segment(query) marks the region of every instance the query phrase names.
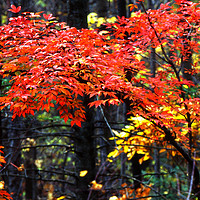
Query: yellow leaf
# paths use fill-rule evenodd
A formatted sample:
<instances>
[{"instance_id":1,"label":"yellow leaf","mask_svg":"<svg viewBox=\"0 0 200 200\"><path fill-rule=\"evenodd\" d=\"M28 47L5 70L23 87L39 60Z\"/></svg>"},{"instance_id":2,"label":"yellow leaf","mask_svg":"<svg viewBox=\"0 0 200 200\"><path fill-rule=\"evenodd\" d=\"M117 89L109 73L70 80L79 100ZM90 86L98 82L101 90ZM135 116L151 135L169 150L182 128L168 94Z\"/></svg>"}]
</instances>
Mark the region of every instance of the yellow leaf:
<instances>
[{"instance_id":1,"label":"yellow leaf","mask_svg":"<svg viewBox=\"0 0 200 200\"><path fill-rule=\"evenodd\" d=\"M144 150L140 149L136 152L139 154L145 154Z\"/></svg>"},{"instance_id":2,"label":"yellow leaf","mask_svg":"<svg viewBox=\"0 0 200 200\"><path fill-rule=\"evenodd\" d=\"M61 200L65 198L65 196L60 196L62 197L57 198L57 200Z\"/></svg>"},{"instance_id":3,"label":"yellow leaf","mask_svg":"<svg viewBox=\"0 0 200 200\"><path fill-rule=\"evenodd\" d=\"M118 200L118 197L117 196L113 196L108 199L110 200Z\"/></svg>"},{"instance_id":4,"label":"yellow leaf","mask_svg":"<svg viewBox=\"0 0 200 200\"><path fill-rule=\"evenodd\" d=\"M124 147L124 153L127 153L129 150L129 148L126 144Z\"/></svg>"},{"instance_id":5,"label":"yellow leaf","mask_svg":"<svg viewBox=\"0 0 200 200\"><path fill-rule=\"evenodd\" d=\"M129 133L125 132L120 132L119 137L124 138L124 137L128 137L129 135Z\"/></svg>"},{"instance_id":6,"label":"yellow leaf","mask_svg":"<svg viewBox=\"0 0 200 200\"><path fill-rule=\"evenodd\" d=\"M108 162L112 162L114 161L108 158L107 159Z\"/></svg>"},{"instance_id":7,"label":"yellow leaf","mask_svg":"<svg viewBox=\"0 0 200 200\"><path fill-rule=\"evenodd\" d=\"M144 155L146 156L143 156L140 160L139 158L139 163L142 164L142 162L143 162L149 159L151 157L147 154Z\"/></svg>"},{"instance_id":8,"label":"yellow leaf","mask_svg":"<svg viewBox=\"0 0 200 200\"><path fill-rule=\"evenodd\" d=\"M137 54L136 53L135 58L140 61L143 57L141 55Z\"/></svg>"},{"instance_id":9,"label":"yellow leaf","mask_svg":"<svg viewBox=\"0 0 200 200\"><path fill-rule=\"evenodd\" d=\"M117 19L116 17L110 17L112 18L108 18L107 21L109 23L115 23Z\"/></svg>"},{"instance_id":10,"label":"yellow leaf","mask_svg":"<svg viewBox=\"0 0 200 200\"><path fill-rule=\"evenodd\" d=\"M118 156L119 155L119 151L116 149L115 150L109 153L107 157L109 158L112 157L114 158Z\"/></svg>"},{"instance_id":11,"label":"yellow leaf","mask_svg":"<svg viewBox=\"0 0 200 200\"><path fill-rule=\"evenodd\" d=\"M119 132L121 133L117 132L119 131L113 130L112 131L116 136L122 138L130 136L129 135L129 133L127 132Z\"/></svg>"},{"instance_id":12,"label":"yellow leaf","mask_svg":"<svg viewBox=\"0 0 200 200\"><path fill-rule=\"evenodd\" d=\"M120 139L116 141L116 145L117 143L118 145L123 143L125 141L122 139Z\"/></svg>"},{"instance_id":13,"label":"yellow leaf","mask_svg":"<svg viewBox=\"0 0 200 200\"><path fill-rule=\"evenodd\" d=\"M0 181L0 190L4 189L4 183L5 185L4 181Z\"/></svg>"},{"instance_id":14,"label":"yellow leaf","mask_svg":"<svg viewBox=\"0 0 200 200\"><path fill-rule=\"evenodd\" d=\"M132 157L133 157L135 153L135 151L133 151L127 154L128 161L129 159L130 161Z\"/></svg>"},{"instance_id":15,"label":"yellow leaf","mask_svg":"<svg viewBox=\"0 0 200 200\"><path fill-rule=\"evenodd\" d=\"M135 127L131 125L126 125L125 128L121 129L127 132L129 132L136 129L135 128Z\"/></svg>"},{"instance_id":16,"label":"yellow leaf","mask_svg":"<svg viewBox=\"0 0 200 200\"><path fill-rule=\"evenodd\" d=\"M112 132L118 137L120 137L120 133L119 133L115 130L112 129Z\"/></svg>"},{"instance_id":17,"label":"yellow leaf","mask_svg":"<svg viewBox=\"0 0 200 200\"><path fill-rule=\"evenodd\" d=\"M98 18L97 27L99 27L104 23L106 22L105 18L101 17ZM107 32L109 31L104 31Z\"/></svg>"},{"instance_id":18,"label":"yellow leaf","mask_svg":"<svg viewBox=\"0 0 200 200\"><path fill-rule=\"evenodd\" d=\"M158 137L163 138L165 137L165 134L162 134Z\"/></svg>"},{"instance_id":19,"label":"yellow leaf","mask_svg":"<svg viewBox=\"0 0 200 200\"><path fill-rule=\"evenodd\" d=\"M79 175L80 177L84 177L88 172L87 170L82 170L84 171L80 171Z\"/></svg>"},{"instance_id":20,"label":"yellow leaf","mask_svg":"<svg viewBox=\"0 0 200 200\"><path fill-rule=\"evenodd\" d=\"M171 152L173 157L174 156L176 155L176 151L173 151Z\"/></svg>"},{"instance_id":21,"label":"yellow leaf","mask_svg":"<svg viewBox=\"0 0 200 200\"><path fill-rule=\"evenodd\" d=\"M47 200L53 200L54 199L53 195L54 191L54 186L51 184L49 184L47 198Z\"/></svg>"},{"instance_id":22,"label":"yellow leaf","mask_svg":"<svg viewBox=\"0 0 200 200\"><path fill-rule=\"evenodd\" d=\"M143 161L145 161L151 158L152 158L149 154L145 154Z\"/></svg>"}]
</instances>

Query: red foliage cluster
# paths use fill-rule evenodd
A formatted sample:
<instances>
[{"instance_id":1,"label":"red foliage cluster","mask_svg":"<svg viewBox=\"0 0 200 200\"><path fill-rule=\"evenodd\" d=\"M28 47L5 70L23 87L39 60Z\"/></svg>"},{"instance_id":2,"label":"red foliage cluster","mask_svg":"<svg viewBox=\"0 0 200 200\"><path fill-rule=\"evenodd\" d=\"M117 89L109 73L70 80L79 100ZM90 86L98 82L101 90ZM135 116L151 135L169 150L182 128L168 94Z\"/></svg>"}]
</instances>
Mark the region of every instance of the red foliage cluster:
<instances>
[{"instance_id":1,"label":"red foliage cluster","mask_svg":"<svg viewBox=\"0 0 200 200\"><path fill-rule=\"evenodd\" d=\"M1 74L4 78L7 76L11 77L12 86L5 96L1 98L1 109L9 105L14 114L13 117L17 115L34 114L34 110L44 110L49 111L50 107L54 107L55 103L59 105L58 109L61 115L65 120L72 119L72 125L75 123L80 126L80 122L84 120L84 109L81 102L78 97L86 94L92 97L97 95L103 99L96 101L90 105L111 104L117 104L124 99L129 99L132 103L134 110L134 115L138 114L144 117L153 119L155 123L161 126L165 125L177 132L181 129L176 127L176 121L172 113L177 112L184 114L189 111L194 120L198 118L196 114L199 110L199 99L190 98L190 99L183 98L183 85L190 87L194 86L192 82L181 78L180 73L180 59L187 59L187 51L190 49L197 53L199 49L198 38L200 14L198 4L192 3L185 7L186 1L184 5L182 2L178 8L169 7L169 4L163 5L157 10L150 10L145 13L137 12L133 18L128 19L122 18L108 28L115 29L114 36L104 35L99 34L97 31L84 29L80 31L74 28L70 28L62 24L40 20L34 17L40 15L31 13L28 15L10 19L10 24L0 27L1 49L0 59L2 67ZM150 47L160 47L162 52L156 54L164 63L158 71L156 77L150 77L144 62L138 59L136 55L150 52ZM127 71L132 73L131 77L127 78ZM168 48L171 53L170 58L166 52ZM164 106L170 109L163 111ZM53 16L45 16L47 20ZM186 29L192 30L189 32L185 32ZM188 49L185 48L185 42L188 46ZM194 68L192 73L197 73ZM192 41L190 37L194 38Z\"/></svg>"}]
</instances>

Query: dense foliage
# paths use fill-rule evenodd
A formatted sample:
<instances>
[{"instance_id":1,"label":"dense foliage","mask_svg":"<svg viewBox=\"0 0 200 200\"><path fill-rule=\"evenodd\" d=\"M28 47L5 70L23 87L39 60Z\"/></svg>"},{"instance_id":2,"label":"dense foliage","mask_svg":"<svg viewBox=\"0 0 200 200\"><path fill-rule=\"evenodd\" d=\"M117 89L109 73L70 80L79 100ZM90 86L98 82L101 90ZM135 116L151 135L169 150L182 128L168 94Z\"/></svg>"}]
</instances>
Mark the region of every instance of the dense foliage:
<instances>
[{"instance_id":1,"label":"dense foliage","mask_svg":"<svg viewBox=\"0 0 200 200\"><path fill-rule=\"evenodd\" d=\"M182 0L171 6L169 3L160 6L161 9L135 12L132 18L118 18L117 22L107 25L104 31L71 28L62 23L56 23L51 15L42 15L43 20L40 13L27 13L15 18L10 18L9 24L0 27L0 51L1 75L3 79L9 79L11 85L5 96L0 96L1 110L8 106L13 113L12 117L29 115L42 110L50 111L51 107L56 107L60 115L66 122L70 120L72 126L76 124L80 127L85 118L85 112L81 96L88 95L92 102L88 106L118 105L125 102L129 108L129 113L131 124L121 133L114 131L115 137L116 149L109 155L109 159L125 152L130 160L136 152L143 155L139 163L151 158L147 148L136 148L136 145L143 145L156 142L160 145L172 145L176 150L187 162L189 166L190 186L193 190L192 195L199 197L199 171L194 160L200 156L196 150L198 143L200 120L199 112L200 108L199 79L199 47L200 13L199 4ZM156 61L156 75L152 74L147 58L152 54L152 49L155 49ZM128 199L133 193L123 195L123 199ZM11 7L13 12L18 12L20 8ZM140 139L145 137L149 140Z\"/></svg>"}]
</instances>

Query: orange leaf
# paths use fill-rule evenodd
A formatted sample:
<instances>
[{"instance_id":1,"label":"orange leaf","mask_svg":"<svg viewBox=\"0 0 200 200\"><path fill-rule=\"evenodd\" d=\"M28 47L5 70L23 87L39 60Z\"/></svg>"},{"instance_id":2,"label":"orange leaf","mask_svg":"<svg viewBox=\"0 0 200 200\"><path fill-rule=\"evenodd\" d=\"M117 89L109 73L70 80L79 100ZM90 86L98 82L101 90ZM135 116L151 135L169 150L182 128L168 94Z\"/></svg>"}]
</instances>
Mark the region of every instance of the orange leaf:
<instances>
[{"instance_id":1,"label":"orange leaf","mask_svg":"<svg viewBox=\"0 0 200 200\"><path fill-rule=\"evenodd\" d=\"M91 189L94 190L101 190L103 186L104 185L96 183L95 179L94 181L91 182L92 186Z\"/></svg>"},{"instance_id":2,"label":"orange leaf","mask_svg":"<svg viewBox=\"0 0 200 200\"><path fill-rule=\"evenodd\" d=\"M0 156L0 163L6 163L5 158L2 156Z\"/></svg>"},{"instance_id":3,"label":"orange leaf","mask_svg":"<svg viewBox=\"0 0 200 200\"><path fill-rule=\"evenodd\" d=\"M132 11L135 7L137 10L138 6L133 4L132 4L127 5L130 7L130 11Z\"/></svg>"}]
</instances>

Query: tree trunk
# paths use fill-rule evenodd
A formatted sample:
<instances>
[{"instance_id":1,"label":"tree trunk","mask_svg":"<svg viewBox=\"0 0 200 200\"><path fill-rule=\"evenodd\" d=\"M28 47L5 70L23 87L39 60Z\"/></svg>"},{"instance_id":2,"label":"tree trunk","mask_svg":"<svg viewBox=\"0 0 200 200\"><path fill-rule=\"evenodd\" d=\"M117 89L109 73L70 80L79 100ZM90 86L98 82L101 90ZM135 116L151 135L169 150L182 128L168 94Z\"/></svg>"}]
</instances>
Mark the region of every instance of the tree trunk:
<instances>
[{"instance_id":1,"label":"tree trunk","mask_svg":"<svg viewBox=\"0 0 200 200\"><path fill-rule=\"evenodd\" d=\"M30 129L33 128L32 125L34 126L34 122L29 120L28 119L25 121L26 131L26 140L24 140L25 146L29 146L32 148L26 149L25 148L24 155L24 164L26 176L25 181L25 190L26 200L37 200L37 180L35 180L37 172L37 168L35 164L35 160L37 159L37 152L35 147L36 143L34 139L28 138L34 134Z\"/></svg>"},{"instance_id":2,"label":"tree trunk","mask_svg":"<svg viewBox=\"0 0 200 200\"><path fill-rule=\"evenodd\" d=\"M71 27L76 27L77 29L86 28L87 28L87 23L88 5L88 0L68 0L67 3L68 15L67 20L67 24Z\"/></svg>"},{"instance_id":3,"label":"tree trunk","mask_svg":"<svg viewBox=\"0 0 200 200\"><path fill-rule=\"evenodd\" d=\"M96 8L98 16L99 17L106 17L107 15L107 7L108 1L106 0L98 0L96 5L97 9Z\"/></svg>"},{"instance_id":4,"label":"tree trunk","mask_svg":"<svg viewBox=\"0 0 200 200\"><path fill-rule=\"evenodd\" d=\"M89 186L91 182L95 179L95 163L96 153L94 133L94 110L88 107L89 99L88 95L80 98L81 99L85 108L86 114L86 120L82 124L82 128L75 127L76 132L75 134L74 147L76 155L76 171L77 175L76 188L76 198L79 200L87 200L89 193ZM67 3L68 14L67 21L68 25L72 27L76 27L78 29L87 28L88 1L89 0L68 0ZM85 177L80 177L79 174L82 170L87 170L88 172Z\"/></svg>"},{"instance_id":5,"label":"tree trunk","mask_svg":"<svg viewBox=\"0 0 200 200\"><path fill-rule=\"evenodd\" d=\"M77 196L76 198L79 200L87 200L89 193L89 186L91 182L95 179L95 171L96 173L95 167L96 151L94 133L94 109L88 107L89 99L86 95L84 98L83 96L83 101L86 111L86 121L82 123L82 127L81 128L77 127L75 127L76 132L75 134L76 138L74 142L74 146L76 155L76 172L78 176L77 178L77 182L76 184L77 188L76 192ZM83 177L79 177L79 173L84 170L87 170L88 173Z\"/></svg>"},{"instance_id":6,"label":"tree trunk","mask_svg":"<svg viewBox=\"0 0 200 200\"><path fill-rule=\"evenodd\" d=\"M6 183L5 185L8 187L8 191L11 195L12 193L12 198L16 200L20 200L21 198L22 192L21 183L21 178L13 176L9 176L9 174L18 174L18 170L15 166L17 166L18 168L21 164L21 162L20 141L13 138L16 138L19 134L20 133L16 130L21 127L21 121L19 118L12 121L11 117L11 113L8 112L6 115L7 115L6 119L5 117L2 124L5 128L3 132L4 138L3 137L4 142L3 144L6 148L5 147L5 152L6 160L8 165L6 169L5 170L6 175L7 175L5 179Z\"/></svg>"},{"instance_id":7,"label":"tree trunk","mask_svg":"<svg viewBox=\"0 0 200 200\"><path fill-rule=\"evenodd\" d=\"M117 0L118 8L118 14L121 18L122 16L126 17L126 0Z\"/></svg>"},{"instance_id":8,"label":"tree trunk","mask_svg":"<svg viewBox=\"0 0 200 200\"><path fill-rule=\"evenodd\" d=\"M21 5L22 9L21 7L21 12L35 12L34 5L35 2L32 0L21 0Z\"/></svg>"},{"instance_id":9,"label":"tree trunk","mask_svg":"<svg viewBox=\"0 0 200 200\"><path fill-rule=\"evenodd\" d=\"M0 0L0 26L2 26L2 0Z\"/></svg>"}]
</instances>

